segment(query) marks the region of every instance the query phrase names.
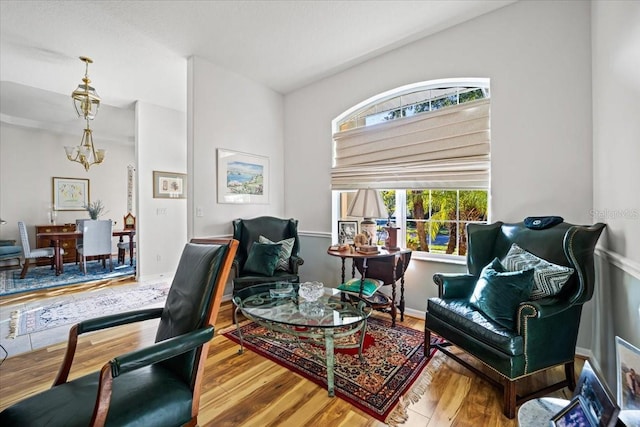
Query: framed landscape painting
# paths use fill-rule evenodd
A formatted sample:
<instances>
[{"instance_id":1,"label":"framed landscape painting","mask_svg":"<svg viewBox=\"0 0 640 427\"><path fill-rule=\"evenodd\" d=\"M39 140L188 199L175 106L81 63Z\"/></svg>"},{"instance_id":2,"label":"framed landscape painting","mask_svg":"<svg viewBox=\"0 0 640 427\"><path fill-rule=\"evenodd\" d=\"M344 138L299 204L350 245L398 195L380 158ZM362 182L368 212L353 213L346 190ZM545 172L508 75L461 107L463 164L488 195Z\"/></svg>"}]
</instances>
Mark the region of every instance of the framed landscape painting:
<instances>
[{"instance_id":1,"label":"framed landscape painting","mask_svg":"<svg viewBox=\"0 0 640 427\"><path fill-rule=\"evenodd\" d=\"M237 152L224 149L217 149L217 197L218 203L225 203L266 204L269 200L269 161L267 157Z\"/></svg>"},{"instance_id":2,"label":"framed landscape painting","mask_svg":"<svg viewBox=\"0 0 640 427\"><path fill-rule=\"evenodd\" d=\"M181 199L186 198L186 174L158 171L153 171L153 198L172 198Z\"/></svg>"},{"instance_id":3,"label":"framed landscape painting","mask_svg":"<svg viewBox=\"0 0 640 427\"><path fill-rule=\"evenodd\" d=\"M53 204L53 209L57 211L80 211L85 210L84 206L88 205L90 201L89 196L89 179L66 178L60 177L52 177Z\"/></svg>"}]
</instances>

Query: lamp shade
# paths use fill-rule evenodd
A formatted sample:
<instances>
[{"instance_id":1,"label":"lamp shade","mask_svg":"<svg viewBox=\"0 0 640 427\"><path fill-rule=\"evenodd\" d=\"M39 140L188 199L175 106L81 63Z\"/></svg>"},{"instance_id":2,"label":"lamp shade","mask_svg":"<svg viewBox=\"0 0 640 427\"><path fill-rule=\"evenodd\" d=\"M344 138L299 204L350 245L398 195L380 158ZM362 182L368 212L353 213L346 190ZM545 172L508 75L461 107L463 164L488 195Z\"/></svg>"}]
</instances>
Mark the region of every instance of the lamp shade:
<instances>
[{"instance_id":1,"label":"lamp shade","mask_svg":"<svg viewBox=\"0 0 640 427\"><path fill-rule=\"evenodd\" d=\"M359 189L357 192L348 209L348 216L368 218L387 218L387 211L379 191L372 189Z\"/></svg>"}]
</instances>

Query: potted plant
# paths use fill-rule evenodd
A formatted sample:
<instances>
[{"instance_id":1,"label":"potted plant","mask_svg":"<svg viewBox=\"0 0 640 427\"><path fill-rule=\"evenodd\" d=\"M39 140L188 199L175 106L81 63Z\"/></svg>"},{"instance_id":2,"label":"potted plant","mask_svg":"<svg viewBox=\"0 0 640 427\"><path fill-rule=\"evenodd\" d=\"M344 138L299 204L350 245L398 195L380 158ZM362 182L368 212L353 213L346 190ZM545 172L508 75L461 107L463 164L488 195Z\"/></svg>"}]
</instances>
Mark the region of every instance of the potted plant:
<instances>
[{"instance_id":1,"label":"potted plant","mask_svg":"<svg viewBox=\"0 0 640 427\"><path fill-rule=\"evenodd\" d=\"M96 200L95 202L91 202L83 207L88 211L89 215L92 220L96 220L100 217L99 216L105 213L106 213L105 208L105 207L101 201L102 200Z\"/></svg>"}]
</instances>

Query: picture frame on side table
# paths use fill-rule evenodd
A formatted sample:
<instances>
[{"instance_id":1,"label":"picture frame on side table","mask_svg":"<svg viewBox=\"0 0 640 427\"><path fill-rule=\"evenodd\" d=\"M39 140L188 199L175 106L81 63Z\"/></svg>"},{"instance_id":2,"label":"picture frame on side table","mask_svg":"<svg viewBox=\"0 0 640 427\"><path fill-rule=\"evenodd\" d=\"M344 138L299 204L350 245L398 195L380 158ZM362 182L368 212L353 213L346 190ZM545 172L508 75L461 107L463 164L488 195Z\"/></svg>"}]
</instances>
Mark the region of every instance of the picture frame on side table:
<instances>
[{"instance_id":1,"label":"picture frame on side table","mask_svg":"<svg viewBox=\"0 0 640 427\"><path fill-rule=\"evenodd\" d=\"M53 209L57 211L83 211L90 201L89 183L89 179L70 178L58 177L52 177L52 187Z\"/></svg>"},{"instance_id":2,"label":"picture frame on side table","mask_svg":"<svg viewBox=\"0 0 640 427\"><path fill-rule=\"evenodd\" d=\"M187 174L158 171L153 171L153 198L186 199L187 179Z\"/></svg>"},{"instance_id":3,"label":"picture frame on side table","mask_svg":"<svg viewBox=\"0 0 640 427\"><path fill-rule=\"evenodd\" d=\"M616 348L617 397L618 404L623 411L640 411L640 350L617 335L615 338Z\"/></svg>"},{"instance_id":4,"label":"picture frame on side table","mask_svg":"<svg viewBox=\"0 0 640 427\"><path fill-rule=\"evenodd\" d=\"M587 359L585 360L584 365L575 388L573 398L578 397L582 398L585 408L596 426L613 427L617 424L617 417L620 409L608 387L599 374L594 369Z\"/></svg>"},{"instance_id":5,"label":"picture frame on side table","mask_svg":"<svg viewBox=\"0 0 640 427\"><path fill-rule=\"evenodd\" d=\"M246 204L267 204L269 200L269 161L268 157L244 153L223 149L217 149L217 203Z\"/></svg>"},{"instance_id":6,"label":"picture frame on side table","mask_svg":"<svg viewBox=\"0 0 640 427\"><path fill-rule=\"evenodd\" d=\"M358 221L348 221L338 220L338 243L352 245L355 241L355 237L358 233Z\"/></svg>"},{"instance_id":7,"label":"picture frame on side table","mask_svg":"<svg viewBox=\"0 0 640 427\"><path fill-rule=\"evenodd\" d=\"M551 418L551 427L598 427L598 425L589 414L588 410L582 397L578 396L572 399L569 404L554 416Z\"/></svg>"}]
</instances>

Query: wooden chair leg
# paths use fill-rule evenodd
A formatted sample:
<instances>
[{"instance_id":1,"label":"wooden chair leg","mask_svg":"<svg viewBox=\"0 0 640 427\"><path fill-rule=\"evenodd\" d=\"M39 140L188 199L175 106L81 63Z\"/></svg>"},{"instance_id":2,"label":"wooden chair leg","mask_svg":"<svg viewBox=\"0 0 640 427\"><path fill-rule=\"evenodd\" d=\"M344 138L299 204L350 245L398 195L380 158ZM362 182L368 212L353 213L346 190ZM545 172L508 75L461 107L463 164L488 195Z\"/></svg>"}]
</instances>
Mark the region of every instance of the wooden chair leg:
<instances>
[{"instance_id":1,"label":"wooden chair leg","mask_svg":"<svg viewBox=\"0 0 640 427\"><path fill-rule=\"evenodd\" d=\"M504 415L510 419L514 418L516 414L516 381L509 380L508 378L505 378L503 388L504 388L503 405L503 409Z\"/></svg>"},{"instance_id":2,"label":"wooden chair leg","mask_svg":"<svg viewBox=\"0 0 640 427\"><path fill-rule=\"evenodd\" d=\"M24 264L21 273L20 278L23 279L25 278L28 268L29 264L29 258L26 258L25 256Z\"/></svg>"},{"instance_id":3,"label":"wooden chair leg","mask_svg":"<svg viewBox=\"0 0 640 427\"><path fill-rule=\"evenodd\" d=\"M574 390L576 385L575 378L575 365L574 361L570 361L572 362L569 362L564 365L565 371L566 379L568 383L568 388L572 391Z\"/></svg>"},{"instance_id":4,"label":"wooden chair leg","mask_svg":"<svg viewBox=\"0 0 640 427\"><path fill-rule=\"evenodd\" d=\"M424 335L424 353L425 355L429 355L431 350L431 344L430 346L431 338L431 332L425 326Z\"/></svg>"}]
</instances>

